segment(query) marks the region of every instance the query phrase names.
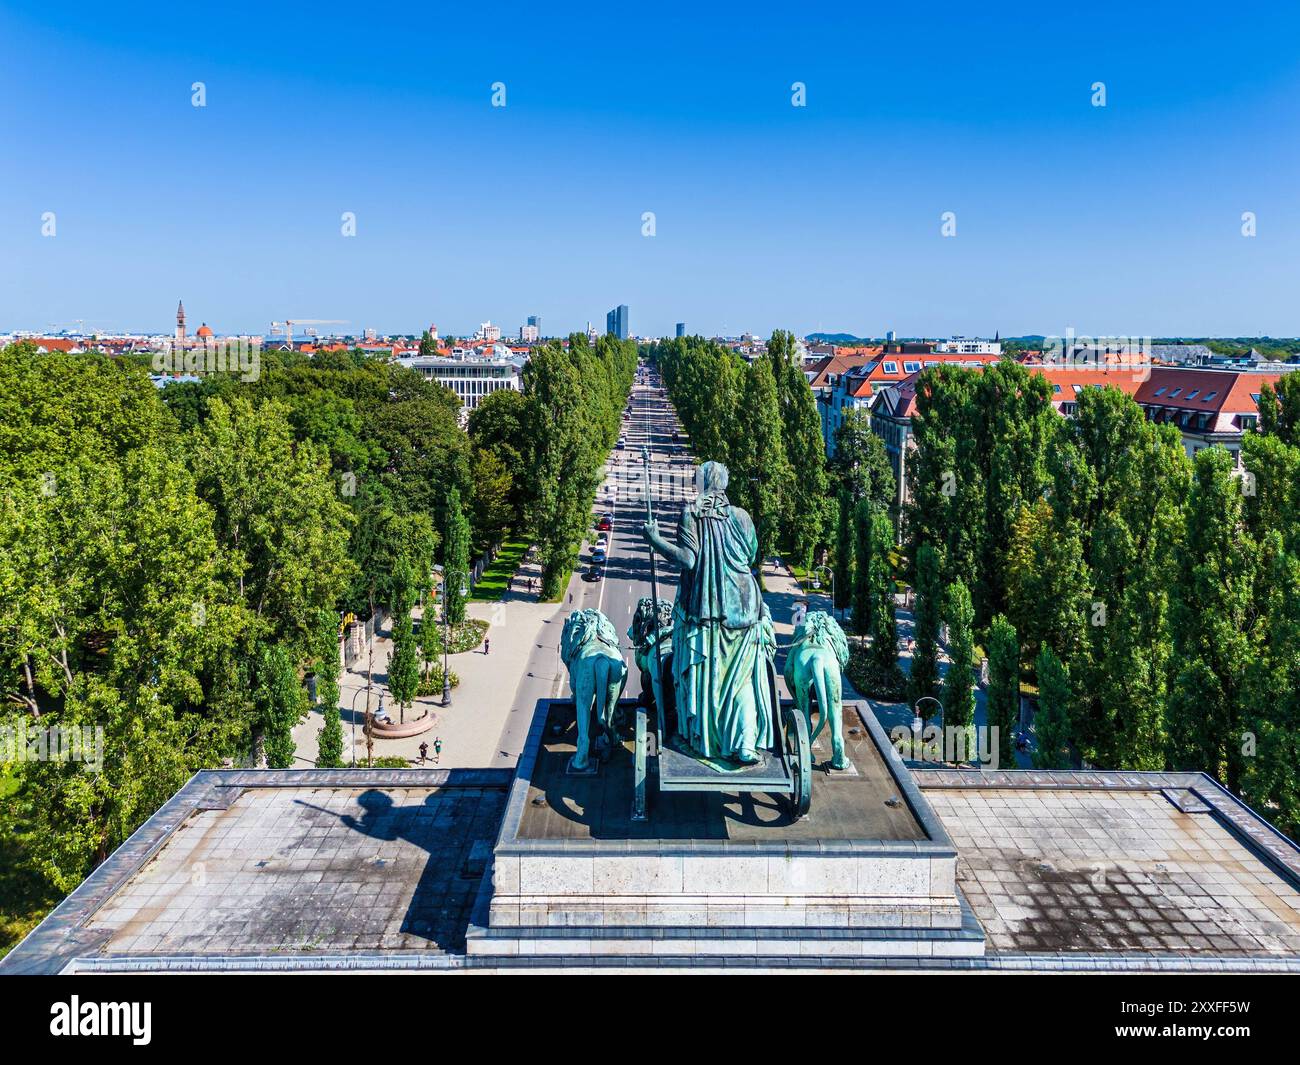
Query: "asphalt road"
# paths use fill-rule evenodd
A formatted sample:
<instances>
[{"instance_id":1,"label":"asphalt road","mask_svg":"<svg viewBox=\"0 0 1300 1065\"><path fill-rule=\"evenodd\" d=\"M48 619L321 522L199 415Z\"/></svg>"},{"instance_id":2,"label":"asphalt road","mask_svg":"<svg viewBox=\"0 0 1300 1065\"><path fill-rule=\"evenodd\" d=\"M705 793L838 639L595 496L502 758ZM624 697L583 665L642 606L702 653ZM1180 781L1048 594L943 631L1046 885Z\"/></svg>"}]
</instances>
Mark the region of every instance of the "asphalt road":
<instances>
[{"instance_id":1,"label":"asphalt road","mask_svg":"<svg viewBox=\"0 0 1300 1065\"><path fill-rule=\"evenodd\" d=\"M674 540L683 502L693 496L694 465L688 449L687 438L666 395L652 376L647 385L634 385L630 399L631 415L623 421L624 449L612 451L606 466L606 477L595 503L594 515L613 515L606 561L598 564L591 559L598 533L583 545L579 562L556 614L544 624L518 685L512 709L499 741L493 765L514 765L522 749L537 699L568 694L567 672L559 659L558 646L564 620L575 609L596 608L608 615L619 634L629 675L624 697L635 698L641 691L639 671L634 666L632 643L626 634L639 598L651 595L651 565L641 528L646 518L646 465L642 460L642 446L648 448L649 497L663 534ZM658 559L659 598L676 599L677 567ZM594 581L587 578L593 564L601 571L602 580ZM680 433L679 443L672 440L674 429Z\"/></svg>"},{"instance_id":2,"label":"asphalt road","mask_svg":"<svg viewBox=\"0 0 1300 1065\"><path fill-rule=\"evenodd\" d=\"M584 546L573 607L597 608L608 616L621 636L630 670L626 695L635 697L640 691L640 678L632 663L632 644L626 635L639 599L651 595L651 568L649 550L641 531L647 517L646 494L647 479L654 515L666 537L674 540L684 500L692 493L694 466L682 428L668 399L653 381L649 386L634 386L630 404L631 414L624 422L625 449L612 452L604 487L597 497L596 513L613 515L607 558L600 566L602 580L590 581L591 544ZM676 599L677 568L660 557L657 561L659 597L663 599ZM673 430L680 432L680 442L673 443ZM642 448L647 448L648 465L643 461Z\"/></svg>"}]
</instances>

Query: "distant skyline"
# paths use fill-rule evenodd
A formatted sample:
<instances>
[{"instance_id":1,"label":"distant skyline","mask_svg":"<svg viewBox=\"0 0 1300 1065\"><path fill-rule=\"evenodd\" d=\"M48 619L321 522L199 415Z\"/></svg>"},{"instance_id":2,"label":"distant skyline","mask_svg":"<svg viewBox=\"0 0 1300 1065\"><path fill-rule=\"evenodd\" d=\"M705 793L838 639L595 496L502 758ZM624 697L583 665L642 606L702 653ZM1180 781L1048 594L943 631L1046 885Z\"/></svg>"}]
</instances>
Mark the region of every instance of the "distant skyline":
<instances>
[{"instance_id":1,"label":"distant skyline","mask_svg":"<svg viewBox=\"0 0 1300 1065\"><path fill-rule=\"evenodd\" d=\"M489 318L511 337L534 314L552 335L578 331L627 303L632 334L673 336L677 321L704 335L796 331L911 336L1061 334L1184 336L1297 336L1295 284L1300 264L1300 55L1300 13L1294 7L1095 3L1077 12L1026 4L765 12L750 5L670 5L634 14L588 3L557 13L517 3L388 11L324 3L308 11L238 3L218 7L46 5L20 0L0 9L0 136L10 152L0 175L0 329L170 332L177 299L220 334L263 333L284 317L346 319L340 330L467 335ZM954 211L957 236L941 237L942 214ZM1105 82L1106 107L1092 107L1094 82ZM1257 236L1242 236L1242 213L1254 213ZM795 82L805 85L806 107L791 107ZM192 107L193 83L202 81L206 107ZM354 213L356 236L342 236L344 212ZM506 107L492 107L495 83L503 83ZM41 235L50 211L57 235Z\"/></svg>"}]
</instances>

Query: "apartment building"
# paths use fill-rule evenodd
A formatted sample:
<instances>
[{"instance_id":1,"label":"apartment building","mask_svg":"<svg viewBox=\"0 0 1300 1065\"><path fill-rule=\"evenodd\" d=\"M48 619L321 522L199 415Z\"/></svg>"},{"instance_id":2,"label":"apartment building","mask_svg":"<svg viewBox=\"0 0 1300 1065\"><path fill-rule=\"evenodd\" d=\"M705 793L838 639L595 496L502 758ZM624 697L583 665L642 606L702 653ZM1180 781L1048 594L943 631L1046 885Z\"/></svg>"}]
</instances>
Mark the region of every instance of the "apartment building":
<instances>
[{"instance_id":1,"label":"apartment building","mask_svg":"<svg viewBox=\"0 0 1300 1065\"><path fill-rule=\"evenodd\" d=\"M1241 468L1240 450L1243 434L1257 425L1259 398L1264 384L1275 384L1281 374L1159 366L1117 364L1104 368L1057 367L1039 364L1025 367L1031 372L1045 378L1052 388L1052 407L1065 418L1074 416L1080 395L1085 389L1115 387L1133 398L1151 422L1176 425L1189 458L1207 446L1221 445L1233 456L1236 467ZM911 434L911 419L915 412L918 370L901 381L886 381L874 388L869 404L872 431L883 439L897 482L897 503L906 502L906 469L915 443Z\"/></svg>"},{"instance_id":2,"label":"apartment building","mask_svg":"<svg viewBox=\"0 0 1300 1065\"><path fill-rule=\"evenodd\" d=\"M1053 405L1064 417L1073 415L1079 394L1086 388L1116 387L1133 397L1150 421L1174 425L1178 428L1187 454L1191 457L1206 446L1221 445L1233 455L1236 465L1240 468L1240 446L1243 433L1257 425L1259 397L1264 384L1275 384L1281 374L1165 366L1102 369L1029 368L1048 379L1053 385Z\"/></svg>"},{"instance_id":3,"label":"apartment building","mask_svg":"<svg viewBox=\"0 0 1300 1065\"><path fill-rule=\"evenodd\" d=\"M977 367L999 361L999 354L937 352L932 344L899 343L885 346L880 353L865 358L836 376L819 397L823 436L828 456L834 456L835 435L850 410L858 410L870 413L877 395L883 388L900 384L928 367L943 365Z\"/></svg>"}]
</instances>

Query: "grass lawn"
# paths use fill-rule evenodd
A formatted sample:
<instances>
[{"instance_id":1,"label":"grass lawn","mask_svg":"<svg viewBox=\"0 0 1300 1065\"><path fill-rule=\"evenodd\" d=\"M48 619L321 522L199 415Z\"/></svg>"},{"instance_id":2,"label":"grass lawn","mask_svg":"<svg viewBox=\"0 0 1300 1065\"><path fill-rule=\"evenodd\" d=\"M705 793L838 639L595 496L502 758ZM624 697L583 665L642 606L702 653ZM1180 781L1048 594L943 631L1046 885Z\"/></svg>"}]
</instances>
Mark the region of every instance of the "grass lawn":
<instances>
[{"instance_id":1,"label":"grass lawn","mask_svg":"<svg viewBox=\"0 0 1300 1065\"><path fill-rule=\"evenodd\" d=\"M480 646L489 627L489 621L467 618L457 626L451 628L450 655L460 654ZM444 627L437 623L437 618L430 618L434 636L430 650L434 656L441 656L443 652L443 641Z\"/></svg>"},{"instance_id":2,"label":"grass lawn","mask_svg":"<svg viewBox=\"0 0 1300 1065\"><path fill-rule=\"evenodd\" d=\"M507 590L511 576L516 572L530 545L528 541L518 540L507 540L502 546L496 557L476 584L469 598L473 601L499 601Z\"/></svg>"}]
</instances>

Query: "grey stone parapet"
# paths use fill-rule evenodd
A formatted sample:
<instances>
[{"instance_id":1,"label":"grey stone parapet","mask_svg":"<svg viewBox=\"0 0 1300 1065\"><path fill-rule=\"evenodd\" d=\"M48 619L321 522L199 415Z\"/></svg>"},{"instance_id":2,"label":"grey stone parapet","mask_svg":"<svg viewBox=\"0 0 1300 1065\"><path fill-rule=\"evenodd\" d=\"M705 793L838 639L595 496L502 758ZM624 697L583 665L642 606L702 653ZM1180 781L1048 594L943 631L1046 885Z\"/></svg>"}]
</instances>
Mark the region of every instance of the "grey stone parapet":
<instances>
[{"instance_id":1,"label":"grey stone parapet","mask_svg":"<svg viewBox=\"0 0 1300 1065\"><path fill-rule=\"evenodd\" d=\"M428 788L506 789L514 775L511 769L275 769L200 770L185 785L151 816L5 957L0 960L0 973L59 973L72 958L95 953L110 937L110 933L85 927L98 910L165 845L179 826L196 811L228 809L245 790L267 788Z\"/></svg>"}]
</instances>

